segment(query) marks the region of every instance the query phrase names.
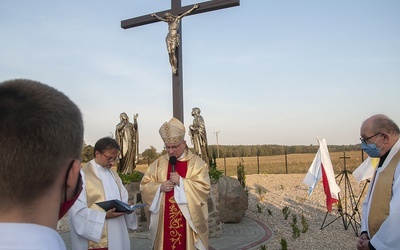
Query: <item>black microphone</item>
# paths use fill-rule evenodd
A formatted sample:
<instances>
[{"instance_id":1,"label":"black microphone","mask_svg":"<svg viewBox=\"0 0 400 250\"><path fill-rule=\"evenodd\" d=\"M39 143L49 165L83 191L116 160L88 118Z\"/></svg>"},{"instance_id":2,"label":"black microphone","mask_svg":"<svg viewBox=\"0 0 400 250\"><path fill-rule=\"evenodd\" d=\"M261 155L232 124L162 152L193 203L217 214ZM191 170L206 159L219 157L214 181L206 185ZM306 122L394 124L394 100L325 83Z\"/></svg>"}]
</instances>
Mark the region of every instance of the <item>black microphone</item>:
<instances>
[{"instance_id":1,"label":"black microphone","mask_svg":"<svg viewBox=\"0 0 400 250\"><path fill-rule=\"evenodd\" d=\"M170 156L169 163L170 164L172 165L172 172L175 172L175 165L177 161L177 160L176 156Z\"/></svg>"}]
</instances>

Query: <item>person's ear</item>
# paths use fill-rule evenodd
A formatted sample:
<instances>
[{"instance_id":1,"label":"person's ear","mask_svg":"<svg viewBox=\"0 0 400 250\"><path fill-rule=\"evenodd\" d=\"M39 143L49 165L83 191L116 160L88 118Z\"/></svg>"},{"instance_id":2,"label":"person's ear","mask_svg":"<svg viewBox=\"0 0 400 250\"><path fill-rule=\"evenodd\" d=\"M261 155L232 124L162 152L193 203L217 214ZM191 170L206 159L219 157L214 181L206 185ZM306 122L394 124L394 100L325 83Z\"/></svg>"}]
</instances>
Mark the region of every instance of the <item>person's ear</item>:
<instances>
[{"instance_id":1,"label":"person's ear","mask_svg":"<svg viewBox=\"0 0 400 250\"><path fill-rule=\"evenodd\" d=\"M383 139L383 143L386 144L389 140L389 135L386 133L381 133L381 135Z\"/></svg>"},{"instance_id":2,"label":"person's ear","mask_svg":"<svg viewBox=\"0 0 400 250\"><path fill-rule=\"evenodd\" d=\"M101 157L101 153L100 152L96 150L94 156L95 154L95 158L99 157L100 155Z\"/></svg>"},{"instance_id":3,"label":"person's ear","mask_svg":"<svg viewBox=\"0 0 400 250\"><path fill-rule=\"evenodd\" d=\"M81 178L80 173L81 165L81 161L77 159L76 159L74 160L73 160L71 168L68 174L67 181L66 179L67 195L67 199L74 196L75 192L76 192L77 182L81 180L78 179Z\"/></svg>"}]
</instances>

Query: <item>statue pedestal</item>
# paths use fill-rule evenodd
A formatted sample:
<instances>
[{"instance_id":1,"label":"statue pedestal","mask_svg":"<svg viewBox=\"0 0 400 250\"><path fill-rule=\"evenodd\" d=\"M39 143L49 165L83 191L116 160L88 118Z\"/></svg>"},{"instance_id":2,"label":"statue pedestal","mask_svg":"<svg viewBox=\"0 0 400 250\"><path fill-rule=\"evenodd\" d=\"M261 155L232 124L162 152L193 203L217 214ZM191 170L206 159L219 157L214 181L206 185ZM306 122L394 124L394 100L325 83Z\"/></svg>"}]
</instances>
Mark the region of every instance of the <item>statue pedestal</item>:
<instances>
[{"instance_id":1,"label":"statue pedestal","mask_svg":"<svg viewBox=\"0 0 400 250\"><path fill-rule=\"evenodd\" d=\"M209 219L208 217L209 233L209 238L217 238L221 236L222 236L223 232L222 227L222 223L220 219L220 214L217 208L219 197L218 183L215 183L210 185L210 195L207 202L208 203Z\"/></svg>"},{"instance_id":2,"label":"statue pedestal","mask_svg":"<svg viewBox=\"0 0 400 250\"><path fill-rule=\"evenodd\" d=\"M124 185L127 190L129 195L128 199L128 203L132 204L141 203L142 201L140 190L140 183L138 182L132 182ZM138 209L135 211L138 218L138 228L134 231L139 232L143 232L148 231L149 228L147 216L148 212L149 206L145 206L145 207Z\"/></svg>"}]
</instances>

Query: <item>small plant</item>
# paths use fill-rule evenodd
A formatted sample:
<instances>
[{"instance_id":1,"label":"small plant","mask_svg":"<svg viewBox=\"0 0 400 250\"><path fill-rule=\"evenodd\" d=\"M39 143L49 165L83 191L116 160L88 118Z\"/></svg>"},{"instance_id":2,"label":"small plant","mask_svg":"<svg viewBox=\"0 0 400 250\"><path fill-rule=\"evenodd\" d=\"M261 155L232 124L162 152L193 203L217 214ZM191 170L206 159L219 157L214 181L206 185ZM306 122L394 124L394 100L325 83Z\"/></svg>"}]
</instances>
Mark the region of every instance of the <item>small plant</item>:
<instances>
[{"instance_id":1,"label":"small plant","mask_svg":"<svg viewBox=\"0 0 400 250\"><path fill-rule=\"evenodd\" d=\"M257 186L258 198L260 202L263 202L265 199L264 194L265 196L265 189L264 191L263 187L259 186Z\"/></svg>"},{"instance_id":2,"label":"small plant","mask_svg":"<svg viewBox=\"0 0 400 250\"><path fill-rule=\"evenodd\" d=\"M292 236L293 238L297 238L300 237L300 230L297 225L297 224L293 225L292 226Z\"/></svg>"},{"instance_id":3,"label":"small plant","mask_svg":"<svg viewBox=\"0 0 400 250\"><path fill-rule=\"evenodd\" d=\"M308 223L304 215L302 213L301 217L302 231L302 233L306 233L307 232L309 228Z\"/></svg>"},{"instance_id":4,"label":"small plant","mask_svg":"<svg viewBox=\"0 0 400 250\"><path fill-rule=\"evenodd\" d=\"M281 250L287 250L288 249L287 246L287 242L285 238L281 238L281 243L280 241L281 246Z\"/></svg>"},{"instance_id":5,"label":"small plant","mask_svg":"<svg viewBox=\"0 0 400 250\"><path fill-rule=\"evenodd\" d=\"M271 216L272 216L272 211L269 209L267 209L267 213Z\"/></svg>"},{"instance_id":6,"label":"small plant","mask_svg":"<svg viewBox=\"0 0 400 250\"><path fill-rule=\"evenodd\" d=\"M246 189L245 178L246 180L245 172L244 163L242 158L240 163L238 163L237 168L237 176L240 183L244 189Z\"/></svg>"},{"instance_id":7,"label":"small plant","mask_svg":"<svg viewBox=\"0 0 400 250\"><path fill-rule=\"evenodd\" d=\"M287 220L290 213L290 211L288 207L286 205L282 210L283 215L285 220Z\"/></svg>"},{"instance_id":8,"label":"small plant","mask_svg":"<svg viewBox=\"0 0 400 250\"><path fill-rule=\"evenodd\" d=\"M142 179L144 174L139 171L135 170L130 174L126 174L120 173L118 172L119 177L121 178L122 182L124 185L132 182L140 182Z\"/></svg>"},{"instance_id":9,"label":"small plant","mask_svg":"<svg viewBox=\"0 0 400 250\"><path fill-rule=\"evenodd\" d=\"M257 203L257 209L258 213L262 213L262 209L260 205Z\"/></svg>"},{"instance_id":10,"label":"small plant","mask_svg":"<svg viewBox=\"0 0 400 250\"><path fill-rule=\"evenodd\" d=\"M266 250L267 248L264 244L260 246L260 250Z\"/></svg>"},{"instance_id":11,"label":"small plant","mask_svg":"<svg viewBox=\"0 0 400 250\"><path fill-rule=\"evenodd\" d=\"M297 224L297 215L296 214L292 214L292 225L291 223L292 226Z\"/></svg>"},{"instance_id":12,"label":"small plant","mask_svg":"<svg viewBox=\"0 0 400 250\"><path fill-rule=\"evenodd\" d=\"M213 183L217 183L219 179L223 176L223 171L221 170L219 170L215 168L211 168L209 169L209 173L210 181Z\"/></svg>"},{"instance_id":13,"label":"small plant","mask_svg":"<svg viewBox=\"0 0 400 250\"><path fill-rule=\"evenodd\" d=\"M292 230L292 236L293 238L297 238L300 237L300 231L297 224L297 215L293 214L292 215L292 224L291 222Z\"/></svg>"},{"instance_id":14,"label":"small plant","mask_svg":"<svg viewBox=\"0 0 400 250\"><path fill-rule=\"evenodd\" d=\"M221 177L222 177L224 172L221 170L217 170L217 165L216 156L214 152L212 159L211 157L209 160L209 175L211 183L214 184L218 182Z\"/></svg>"},{"instance_id":15,"label":"small plant","mask_svg":"<svg viewBox=\"0 0 400 250\"><path fill-rule=\"evenodd\" d=\"M209 159L209 168L212 169L212 168L216 169L217 166L216 157L215 153L214 153L212 158Z\"/></svg>"}]
</instances>

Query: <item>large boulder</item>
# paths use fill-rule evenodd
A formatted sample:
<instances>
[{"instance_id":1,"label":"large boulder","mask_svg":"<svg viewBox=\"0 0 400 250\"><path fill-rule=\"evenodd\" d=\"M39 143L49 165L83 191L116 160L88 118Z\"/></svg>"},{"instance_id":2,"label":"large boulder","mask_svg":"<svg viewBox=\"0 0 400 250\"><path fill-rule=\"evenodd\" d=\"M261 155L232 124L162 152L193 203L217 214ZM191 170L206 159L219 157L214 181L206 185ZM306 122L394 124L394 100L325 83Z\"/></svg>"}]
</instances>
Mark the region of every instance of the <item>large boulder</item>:
<instances>
[{"instance_id":1,"label":"large boulder","mask_svg":"<svg viewBox=\"0 0 400 250\"><path fill-rule=\"evenodd\" d=\"M236 223L241 221L248 207L248 197L246 192L243 188L238 180L234 178L228 176L224 176L219 179L218 185L219 195L219 201L217 207L220 217L221 221L225 223Z\"/></svg>"}]
</instances>

